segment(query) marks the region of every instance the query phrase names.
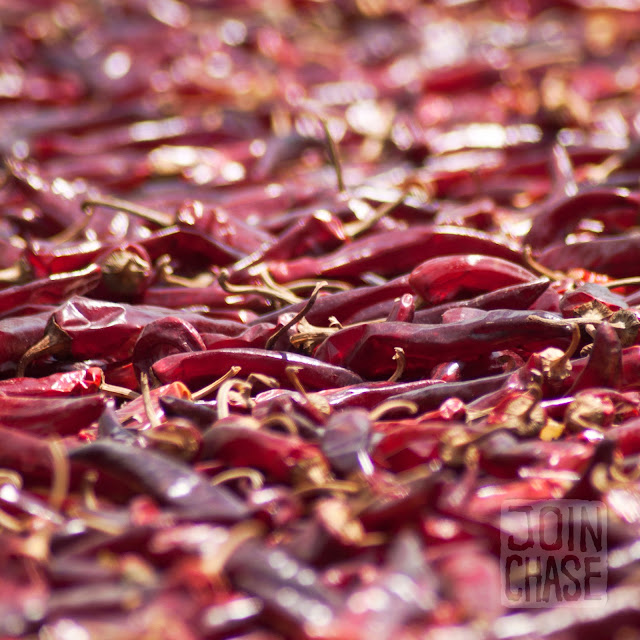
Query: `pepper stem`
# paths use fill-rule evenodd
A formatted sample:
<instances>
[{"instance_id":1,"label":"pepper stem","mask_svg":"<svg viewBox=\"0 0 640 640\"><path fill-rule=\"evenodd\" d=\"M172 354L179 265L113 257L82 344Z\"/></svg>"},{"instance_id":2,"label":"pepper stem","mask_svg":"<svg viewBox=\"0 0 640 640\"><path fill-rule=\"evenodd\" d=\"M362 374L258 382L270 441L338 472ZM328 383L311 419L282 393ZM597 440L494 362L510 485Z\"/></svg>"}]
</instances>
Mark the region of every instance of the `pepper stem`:
<instances>
[{"instance_id":1,"label":"pepper stem","mask_svg":"<svg viewBox=\"0 0 640 640\"><path fill-rule=\"evenodd\" d=\"M313 401L310 399L306 390L302 384L299 378L298 373L302 368L299 366L289 366L285 368L285 372L287 376L291 382L294 388L306 399L313 405Z\"/></svg>"},{"instance_id":2,"label":"pepper stem","mask_svg":"<svg viewBox=\"0 0 640 640\"><path fill-rule=\"evenodd\" d=\"M523 247L523 256L526 263L529 268L553 281L559 281L567 276L562 272L552 270L544 266L533 258L531 247L527 245Z\"/></svg>"},{"instance_id":3,"label":"pepper stem","mask_svg":"<svg viewBox=\"0 0 640 640\"><path fill-rule=\"evenodd\" d=\"M321 484L304 485L295 489L293 493L297 496L327 491L353 494L357 494L362 490L362 486L355 482L347 480L331 480Z\"/></svg>"},{"instance_id":4,"label":"pepper stem","mask_svg":"<svg viewBox=\"0 0 640 640\"><path fill-rule=\"evenodd\" d=\"M391 383L398 381L402 376L405 370L406 366L406 357L403 349L399 347L394 347L394 351L395 353L392 359L396 361L396 368L393 374L387 381Z\"/></svg>"},{"instance_id":5,"label":"pepper stem","mask_svg":"<svg viewBox=\"0 0 640 640\"><path fill-rule=\"evenodd\" d=\"M272 427L276 425L280 425L284 427L288 433L295 436L299 436L299 430L294 420L289 416L283 413L278 413L271 415L262 421L262 427Z\"/></svg>"},{"instance_id":6,"label":"pepper stem","mask_svg":"<svg viewBox=\"0 0 640 640\"><path fill-rule=\"evenodd\" d=\"M144 408L152 428L159 427L160 423L153 406L148 372L145 369L140 372L140 385L142 393Z\"/></svg>"},{"instance_id":7,"label":"pepper stem","mask_svg":"<svg viewBox=\"0 0 640 640\"><path fill-rule=\"evenodd\" d=\"M286 289L290 291L313 288L317 283L317 281L312 279L303 279L295 281L289 282L288 281ZM349 284L349 283L337 280L325 280L323 288L338 291L348 291L353 289L353 285Z\"/></svg>"},{"instance_id":8,"label":"pepper stem","mask_svg":"<svg viewBox=\"0 0 640 640\"><path fill-rule=\"evenodd\" d=\"M19 259L16 263L9 267L0 270L0 283L8 285L17 285L25 283L32 279L32 272L29 265L25 259Z\"/></svg>"},{"instance_id":9,"label":"pepper stem","mask_svg":"<svg viewBox=\"0 0 640 640\"><path fill-rule=\"evenodd\" d=\"M613 288L627 286L640 285L640 277L631 277L615 280L611 280L600 284L605 287L609 288Z\"/></svg>"},{"instance_id":10,"label":"pepper stem","mask_svg":"<svg viewBox=\"0 0 640 640\"><path fill-rule=\"evenodd\" d=\"M216 486L233 480L245 478L251 483L252 489L257 491L263 487L265 480L263 475L255 469L247 467L239 467L227 470L217 474L210 481L212 485Z\"/></svg>"},{"instance_id":11,"label":"pepper stem","mask_svg":"<svg viewBox=\"0 0 640 640\"><path fill-rule=\"evenodd\" d=\"M379 221L390 213L402 203L407 196L407 192L405 189L396 200L390 203L383 203L377 208L373 214L364 219L344 224L344 229L346 233L351 239L369 230Z\"/></svg>"},{"instance_id":12,"label":"pepper stem","mask_svg":"<svg viewBox=\"0 0 640 640\"><path fill-rule=\"evenodd\" d=\"M295 304L303 300L283 287L273 287L268 285L263 287L259 286L241 285L231 284L228 280L230 276L228 269L222 269L218 277L218 283L225 292L236 294L252 294L261 295L267 298L283 302L287 304ZM264 274L261 274L264 280Z\"/></svg>"},{"instance_id":13,"label":"pepper stem","mask_svg":"<svg viewBox=\"0 0 640 640\"><path fill-rule=\"evenodd\" d=\"M67 496L70 482L70 466L67 454L65 449L58 440L51 439L48 443L50 453L52 461L53 472L52 485L49 497L49 503L53 509L60 510Z\"/></svg>"},{"instance_id":14,"label":"pepper stem","mask_svg":"<svg viewBox=\"0 0 640 640\"><path fill-rule=\"evenodd\" d=\"M270 336L265 345L265 349L269 350L285 332L298 322L303 319L313 306L320 291L327 283L323 281L317 283L311 295L303 308L284 325L278 329L275 333Z\"/></svg>"},{"instance_id":15,"label":"pepper stem","mask_svg":"<svg viewBox=\"0 0 640 640\"><path fill-rule=\"evenodd\" d=\"M333 166L335 171L338 191L343 193L345 190L345 186L340 158L336 144L331 134L326 120L321 118L320 122L324 132L329 157L330 161Z\"/></svg>"},{"instance_id":16,"label":"pepper stem","mask_svg":"<svg viewBox=\"0 0 640 640\"><path fill-rule=\"evenodd\" d=\"M243 391L249 392L250 386L244 380L237 378L229 378L220 385L216 400L216 404L218 419L226 418L230 415L229 406L229 394L233 387L238 386Z\"/></svg>"},{"instance_id":17,"label":"pepper stem","mask_svg":"<svg viewBox=\"0 0 640 640\"><path fill-rule=\"evenodd\" d=\"M31 362L46 355L56 355L67 351L71 342L70 338L54 323L48 327L44 337L26 351L21 358L17 367L16 377L24 377L27 368Z\"/></svg>"},{"instance_id":18,"label":"pepper stem","mask_svg":"<svg viewBox=\"0 0 640 640\"><path fill-rule=\"evenodd\" d=\"M418 411L418 405L412 401L400 399L390 399L390 400L382 402L369 412L370 419L374 422L382 418L381 417L386 413L395 409L403 408L407 410L411 415L415 415Z\"/></svg>"},{"instance_id":19,"label":"pepper stem","mask_svg":"<svg viewBox=\"0 0 640 640\"><path fill-rule=\"evenodd\" d=\"M167 284L188 288L202 288L210 286L216 279L214 275L210 272L202 272L192 278L181 276L174 274L171 264L171 256L164 254L157 259L155 264L158 274L159 279L163 282Z\"/></svg>"},{"instance_id":20,"label":"pepper stem","mask_svg":"<svg viewBox=\"0 0 640 640\"><path fill-rule=\"evenodd\" d=\"M103 196L99 198L85 200L82 204L82 208L85 212L92 207L103 207L131 214L153 223L161 227L167 227L173 225L175 221L174 217L150 208L124 200L108 196Z\"/></svg>"},{"instance_id":21,"label":"pepper stem","mask_svg":"<svg viewBox=\"0 0 640 640\"><path fill-rule=\"evenodd\" d=\"M113 396L121 398L128 400L134 400L141 395L140 394L128 388L101 382L100 386L100 390Z\"/></svg>"},{"instance_id":22,"label":"pepper stem","mask_svg":"<svg viewBox=\"0 0 640 640\"><path fill-rule=\"evenodd\" d=\"M569 346L562 356L552 361L549 365L549 370L553 375L557 371L563 372L567 363L576 351L579 345L581 338L581 332L578 324L574 324L572 328L573 330L571 341Z\"/></svg>"},{"instance_id":23,"label":"pepper stem","mask_svg":"<svg viewBox=\"0 0 640 640\"><path fill-rule=\"evenodd\" d=\"M195 392L191 396L192 401L198 401L204 398L217 389L225 382L238 374L241 370L241 366L232 366L225 374L213 382L201 389Z\"/></svg>"}]
</instances>

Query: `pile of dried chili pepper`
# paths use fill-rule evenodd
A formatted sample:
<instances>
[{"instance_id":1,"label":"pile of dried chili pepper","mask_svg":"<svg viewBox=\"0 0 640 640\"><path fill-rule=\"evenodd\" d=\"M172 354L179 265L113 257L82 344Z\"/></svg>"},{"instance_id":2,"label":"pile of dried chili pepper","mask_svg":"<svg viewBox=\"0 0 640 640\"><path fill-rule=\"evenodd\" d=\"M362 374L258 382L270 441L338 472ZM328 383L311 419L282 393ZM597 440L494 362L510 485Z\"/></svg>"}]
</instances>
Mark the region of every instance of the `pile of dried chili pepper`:
<instances>
[{"instance_id":1,"label":"pile of dried chili pepper","mask_svg":"<svg viewBox=\"0 0 640 640\"><path fill-rule=\"evenodd\" d=\"M640 6L636 0L460 0L217 1L201 0L0 0L0 637L47 640L222 639L249 640L630 639L640 635ZM568 532L583 526L567 501L599 509L600 583L594 591L567 577L567 549L547 544L536 562L505 565L504 540L554 539L544 509L562 513ZM505 504L515 504L525 520L504 518Z\"/></svg>"}]
</instances>

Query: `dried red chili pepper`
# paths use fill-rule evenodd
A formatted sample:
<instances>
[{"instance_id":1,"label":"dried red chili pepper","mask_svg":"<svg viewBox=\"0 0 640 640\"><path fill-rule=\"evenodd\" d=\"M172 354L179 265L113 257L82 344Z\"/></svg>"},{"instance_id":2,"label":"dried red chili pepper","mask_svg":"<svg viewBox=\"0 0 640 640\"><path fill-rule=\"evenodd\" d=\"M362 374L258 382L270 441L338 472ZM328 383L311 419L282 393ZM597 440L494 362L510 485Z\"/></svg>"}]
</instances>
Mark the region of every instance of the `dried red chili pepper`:
<instances>
[{"instance_id":1,"label":"dried red chili pepper","mask_svg":"<svg viewBox=\"0 0 640 640\"><path fill-rule=\"evenodd\" d=\"M412 372L428 370L443 360L451 358L469 360L502 348L521 346L534 352L537 346L558 341L562 342L568 337L570 330L566 324L548 324L545 320L555 321L558 317L541 312L496 310L480 313L480 317L465 321L439 325L418 325L406 323L384 323L352 326L341 330L328 337L315 352L315 357L332 364L351 367L369 377L377 377L393 373L393 347L403 348L407 358L407 371Z\"/></svg>"},{"instance_id":2,"label":"dried red chili pepper","mask_svg":"<svg viewBox=\"0 0 640 640\"><path fill-rule=\"evenodd\" d=\"M344 409L350 407L358 407L370 410L379 404L396 396L416 390L424 389L443 382L439 379L424 379L407 382L368 382L346 386L342 388L328 389L317 392L334 410ZM259 394L256 399L259 405L263 394ZM264 399L269 392L265 392Z\"/></svg>"},{"instance_id":3,"label":"dried red chili pepper","mask_svg":"<svg viewBox=\"0 0 640 640\"><path fill-rule=\"evenodd\" d=\"M464 307L469 307L488 310L499 309L510 309L517 310L525 308L537 308L535 302L549 290L550 280L540 279L531 282L500 288L467 300L451 302L425 309L421 309L416 312L413 322L424 324L436 323L441 321L443 313L450 309ZM548 310L543 307L539 310Z\"/></svg>"},{"instance_id":4,"label":"dried red chili pepper","mask_svg":"<svg viewBox=\"0 0 640 640\"><path fill-rule=\"evenodd\" d=\"M610 231L620 231L634 226L638 213L638 203L627 194L617 190L588 190L572 196L546 210L542 210L534 215L532 227L524 239L525 243L537 250L557 242L562 242L580 220L584 218L592 218L602 220L606 223L611 220L615 223Z\"/></svg>"},{"instance_id":5,"label":"dried red chili pepper","mask_svg":"<svg viewBox=\"0 0 640 640\"><path fill-rule=\"evenodd\" d=\"M574 268L582 268L617 278L632 277L638 275L633 267L634 259L640 246L640 234L629 232L623 235L592 238L587 241L581 241L570 244L556 244L545 247L537 256L537 260L546 267L560 271L567 271Z\"/></svg>"},{"instance_id":6,"label":"dried red chili pepper","mask_svg":"<svg viewBox=\"0 0 640 640\"><path fill-rule=\"evenodd\" d=\"M274 377L282 384L291 385L286 371L287 367L298 367L299 381L309 389L320 389L345 386L362 382L360 376L350 370L324 363L312 358L292 353L243 348L226 348L198 353L168 356L153 365L153 372L161 382L180 380L193 388L201 386L223 375L233 366L239 366L246 370Z\"/></svg>"},{"instance_id":7,"label":"dried red chili pepper","mask_svg":"<svg viewBox=\"0 0 640 640\"><path fill-rule=\"evenodd\" d=\"M384 311L380 314L376 313L375 317L381 317L387 314L394 303L395 298L411 292L407 274L379 285L358 287L347 291L340 291L333 293L321 292L313 306L304 317L311 323L321 325L327 324L332 316L344 323L357 322L359 314L362 310L384 304ZM260 321L271 321L280 314L287 312L295 313L302 309L305 303L298 303L271 313L262 315Z\"/></svg>"},{"instance_id":8,"label":"dried red chili pepper","mask_svg":"<svg viewBox=\"0 0 640 640\"><path fill-rule=\"evenodd\" d=\"M286 231L279 235L275 241L240 260L233 268L232 274L237 280L241 275L241 271L249 268L255 263L274 260L291 260L302 255L319 255L337 248L345 242L346 235L340 220L327 211L318 211L312 215L298 220Z\"/></svg>"},{"instance_id":9,"label":"dried red chili pepper","mask_svg":"<svg viewBox=\"0 0 640 640\"><path fill-rule=\"evenodd\" d=\"M100 440L72 450L69 454L71 460L116 476L118 480L127 482L131 488L145 491L161 502L186 512L197 513L200 518L223 522L236 522L248 516L249 512L245 505L226 489L210 485L204 477L193 471L187 466L163 455L146 449L142 449L114 441Z\"/></svg>"},{"instance_id":10,"label":"dried red chili pepper","mask_svg":"<svg viewBox=\"0 0 640 640\"><path fill-rule=\"evenodd\" d=\"M288 282L305 278L329 278L356 281L366 272L371 271L383 276L394 276L413 268L426 258L456 253L462 251L498 257L518 263L521 259L517 249L509 244L482 232L454 227L437 227L429 225L416 225L408 229L382 233L356 240L331 254L318 258L302 258L286 262L267 262L268 270L278 282Z\"/></svg>"},{"instance_id":11,"label":"dried red chili pepper","mask_svg":"<svg viewBox=\"0 0 640 640\"><path fill-rule=\"evenodd\" d=\"M131 357L135 343L143 329L148 323L168 315L175 316L193 324L196 330L223 331L230 334L243 331L243 325L231 321L210 319L195 313L180 311L172 311L159 307L138 305L134 306L123 303L112 303L74 296L51 315L45 333L45 342L33 348L23 361L23 366L27 365L31 360L47 353L63 354L81 360L99 357L107 351L111 362L123 361Z\"/></svg>"},{"instance_id":12,"label":"dried red chili pepper","mask_svg":"<svg viewBox=\"0 0 640 640\"><path fill-rule=\"evenodd\" d=\"M517 264L495 257L467 253L433 258L414 268L409 277L410 285L426 304L444 303L459 297L466 298L505 287L536 281L536 276Z\"/></svg>"},{"instance_id":13,"label":"dried red chili pepper","mask_svg":"<svg viewBox=\"0 0 640 640\"><path fill-rule=\"evenodd\" d=\"M99 392L103 377L103 372L98 367L91 367L82 370L58 373L41 378L16 378L0 381L0 395L39 397L63 397L95 394Z\"/></svg>"},{"instance_id":14,"label":"dried red chili pepper","mask_svg":"<svg viewBox=\"0 0 640 640\"><path fill-rule=\"evenodd\" d=\"M39 279L28 283L7 288L0 291L0 311L6 311L21 305L34 304L59 304L74 295L83 295L92 291L100 281L101 271L97 265L91 265L87 268L73 272L56 274L48 278Z\"/></svg>"},{"instance_id":15,"label":"dried red chili pepper","mask_svg":"<svg viewBox=\"0 0 640 640\"><path fill-rule=\"evenodd\" d=\"M77 397L46 397L14 395L2 397L0 403L0 423L6 426L42 435L65 435L76 434L98 419L104 408L105 400L101 395L93 394Z\"/></svg>"}]
</instances>

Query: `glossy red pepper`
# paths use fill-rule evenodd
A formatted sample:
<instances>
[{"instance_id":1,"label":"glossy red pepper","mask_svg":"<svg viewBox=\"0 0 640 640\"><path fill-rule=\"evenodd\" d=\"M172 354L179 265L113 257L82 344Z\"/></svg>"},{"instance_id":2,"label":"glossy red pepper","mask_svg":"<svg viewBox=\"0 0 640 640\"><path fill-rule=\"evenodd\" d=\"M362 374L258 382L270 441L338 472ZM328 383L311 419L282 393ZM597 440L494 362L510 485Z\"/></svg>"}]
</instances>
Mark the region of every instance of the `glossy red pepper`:
<instances>
[{"instance_id":1,"label":"glossy red pepper","mask_svg":"<svg viewBox=\"0 0 640 640\"><path fill-rule=\"evenodd\" d=\"M539 279L528 283L503 287L467 300L463 300L441 304L430 308L417 310L413 322L424 324L440 322L443 314L450 309L466 307L489 310L498 309L512 309L517 310L527 308L535 308L535 302L547 292L551 283L545 279Z\"/></svg>"},{"instance_id":2,"label":"glossy red pepper","mask_svg":"<svg viewBox=\"0 0 640 640\"><path fill-rule=\"evenodd\" d=\"M519 265L496 257L467 253L433 258L414 268L409 277L409 284L427 305L444 303L459 298L466 298L505 287L536 281L536 276Z\"/></svg>"},{"instance_id":3,"label":"glossy red pepper","mask_svg":"<svg viewBox=\"0 0 640 640\"><path fill-rule=\"evenodd\" d=\"M392 374L394 369L393 349L398 347L404 350L407 362L407 371L411 373L428 370L445 359L471 360L501 348L520 346L534 352L538 346L566 341L570 331L568 327L561 324L549 324L543 321L556 319L553 315L540 312L495 310L481 313L480 317L465 321L439 325L418 325L406 323L386 323L358 325L343 329L327 338L315 352L315 357L331 364L350 367L368 377L373 378Z\"/></svg>"},{"instance_id":4,"label":"glossy red pepper","mask_svg":"<svg viewBox=\"0 0 640 640\"><path fill-rule=\"evenodd\" d=\"M634 259L640 247L640 234L633 232L628 232L623 235L592 238L587 241L580 241L570 244L556 244L548 246L541 250L537 256L537 260L546 267L554 270L565 271L575 268L582 268L607 275L616 278L632 277L637 275L634 265Z\"/></svg>"},{"instance_id":5,"label":"glossy red pepper","mask_svg":"<svg viewBox=\"0 0 640 640\"><path fill-rule=\"evenodd\" d=\"M383 276L394 276L414 268L426 258L462 252L480 253L518 262L522 259L516 247L482 232L445 226L415 225L409 229L375 234L355 241L332 253L320 258L300 258L292 261L267 263L270 272L278 282L286 282L306 278L327 278L357 281L365 272L372 271Z\"/></svg>"},{"instance_id":6,"label":"glossy red pepper","mask_svg":"<svg viewBox=\"0 0 640 640\"><path fill-rule=\"evenodd\" d=\"M63 302L73 295L84 295L95 289L101 278L101 269L96 265L91 265L87 268L74 272L57 274L48 278L43 278L21 285L17 285L0 291L0 311L6 311L22 305L33 304L58 304Z\"/></svg>"},{"instance_id":7,"label":"glossy red pepper","mask_svg":"<svg viewBox=\"0 0 640 640\"><path fill-rule=\"evenodd\" d=\"M536 249L540 249L556 242L562 242L580 220L584 218L595 218L606 222L610 219L614 220L618 231L634 226L639 212L638 202L620 190L586 190L538 212L533 217L533 223L531 229L525 237L525 243Z\"/></svg>"},{"instance_id":8,"label":"glossy red pepper","mask_svg":"<svg viewBox=\"0 0 640 640\"><path fill-rule=\"evenodd\" d=\"M345 386L362 382L360 376L350 370L321 362L313 358L291 353L244 348L224 348L199 353L174 355L164 358L153 365L153 372L160 381L165 382L180 380L192 388L203 386L228 372L231 366L239 366L243 369L277 378L280 383L290 387L291 383L286 371L289 366L299 368L298 375L301 383L309 389L320 389Z\"/></svg>"}]
</instances>

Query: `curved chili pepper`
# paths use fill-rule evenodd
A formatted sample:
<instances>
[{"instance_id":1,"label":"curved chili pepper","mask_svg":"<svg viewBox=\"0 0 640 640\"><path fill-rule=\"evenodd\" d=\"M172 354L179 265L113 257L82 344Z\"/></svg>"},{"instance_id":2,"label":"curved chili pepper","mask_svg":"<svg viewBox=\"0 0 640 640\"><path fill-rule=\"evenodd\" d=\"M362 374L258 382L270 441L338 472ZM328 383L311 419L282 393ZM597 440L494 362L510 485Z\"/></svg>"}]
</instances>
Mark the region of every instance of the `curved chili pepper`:
<instances>
[{"instance_id":1,"label":"curved chili pepper","mask_svg":"<svg viewBox=\"0 0 640 640\"><path fill-rule=\"evenodd\" d=\"M182 228L173 226L158 231L147 238L137 241L147 251L152 260L156 260L166 253L174 259L181 261L191 269L207 270L210 266L226 266L232 264L242 257L240 252L215 240L210 236L195 229Z\"/></svg>"},{"instance_id":2,"label":"curved chili pepper","mask_svg":"<svg viewBox=\"0 0 640 640\"><path fill-rule=\"evenodd\" d=\"M272 235L256 226L248 224L221 207L210 207L197 200L187 200L180 205L176 214L176 222L186 227L192 227L212 237L219 242L236 250L245 255L249 255L264 246L269 245L276 240Z\"/></svg>"},{"instance_id":3,"label":"curved chili pepper","mask_svg":"<svg viewBox=\"0 0 640 640\"><path fill-rule=\"evenodd\" d=\"M38 279L29 283L8 288L0 291L0 312L8 310L25 304L58 304L74 295L83 295L95 289L101 279L101 269L96 265L91 265L86 268L78 271L60 274L47 278Z\"/></svg>"},{"instance_id":4,"label":"curved chili pepper","mask_svg":"<svg viewBox=\"0 0 640 640\"><path fill-rule=\"evenodd\" d=\"M34 397L38 396L55 397L66 397L87 395L99 393L103 377L103 371L96 367L81 370L57 373L41 378L16 378L0 381L0 395Z\"/></svg>"},{"instance_id":5,"label":"curved chili pepper","mask_svg":"<svg viewBox=\"0 0 640 640\"><path fill-rule=\"evenodd\" d=\"M405 323L383 323L353 326L341 330L328 337L315 352L315 358L332 364L349 367L362 374L373 378L394 373L393 348L401 348L405 351L408 372L429 370L440 362L452 359L468 361L496 350L520 346L535 352L537 346L545 347L554 342L564 342L572 332L568 325L546 323L545 320L557 320L557 316L540 312L496 310L483 312L481 317L465 321L439 325L420 325Z\"/></svg>"},{"instance_id":6,"label":"curved chili pepper","mask_svg":"<svg viewBox=\"0 0 640 640\"><path fill-rule=\"evenodd\" d=\"M618 222L617 226L621 230L636 225L640 208L637 202L622 191L618 190L588 190L566 198L565 200L535 214L531 228L523 241L535 249L540 249L556 242L561 242L582 218L591 218L605 220L612 218ZM619 222L620 218L625 219L621 228Z\"/></svg>"},{"instance_id":7,"label":"curved chili pepper","mask_svg":"<svg viewBox=\"0 0 640 640\"><path fill-rule=\"evenodd\" d=\"M364 273L371 271L383 276L392 276L411 270L426 258L458 253L463 251L494 256L518 263L522 262L521 254L515 246L482 232L454 227L423 225L415 225L409 229L375 234L355 241L330 254L317 258L301 258L287 262L267 262L268 269L277 282L286 282L306 278L325 278L357 281Z\"/></svg>"},{"instance_id":8,"label":"curved chili pepper","mask_svg":"<svg viewBox=\"0 0 640 640\"><path fill-rule=\"evenodd\" d=\"M79 361L103 356L107 352L109 362L121 361L131 357L135 343L144 327L152 321L168 316L175 316L192 324L197 331L206 330L216 332L224 332L231 335L244 331L244 325L232 321L212 319L195 313L142 305L130 305L126 303L114 303L73 296L50 316L45 333L58 353L68 354Z\"/></svg>"},{"instance_id":9,"label":"curved chili pepper","mask_svg":"<svg viewBox=\"0 0 640 640\"><path fill-rule=\"evenodd\" d=\"M25 249L25 257L36 278L46 277L59 273L71 272L87 268L90 264L94 263L105 250L104 242L93 240L73 244L67 243L63 246L49 242L38 241Z\"/></svg>"},{"instance_id":10,"label":"curved chili pepper","mask_svg":"<svg viewBox=\"0 0 640 640\"><path fill-rule=\"evenodd\" d=\"M542 265L551 269L565 272L575 268L581 268L600 273L616 278L633 277L637 275L635 260L640 250L640 233L630 232L623 235L600 237L568 244L553 244L540 251L536 258Z\"/></svg>"},{"instance_id":11,"label":"curved chili pepper","mask_svg":"<svg viewBox=\"0 0 640 640\"><path fill-rule=\"evenodd\" d=\"M322 390L317 392L335 411L351 407L357 407L369 410L381 403L398 395L411 391L423 389L442 383L440 379L425 379L416 381L402 382L369 382L347 386L340 388ZM256 399L258 406L261 401L260 393Z\"/></svg>"},{"instance_id":12,"label":"curved chili pepper","mask_svg":"<svg viewBox=\"0 0 640 640\"><path fill-rule=\"evenodd\" d=\"M529 283L519 284L497 289L470 299L445 303L431 308L418 310L415 314L413 322L423 324L435 323L440 322L444 313L451 308L469 307L486 310L505 309L519 310L528 308L535 303L537 299L547 291L551 283L548 279L539 279Z\"/></svg>"},{"instance_id":13,"label":"curved chili pepper","mask_svg":"<svg viewBox=\"0 0 640 640\"><path fill-rule=\"evenodd\" d=\"M100 395L94 394L77 397L39 397L14 395L10 396L0 397L0 423L8 427L16 428L33 433L44 435L61 435L76 434L93 423L101 414L105 405L105 398Z\"/></svg>"},{"instance_id":14,"label":"curved chili pepper","mask_svg":"<svg viewBox=\"0 0 640 640\"><path fill-rule=\"evenodd\" d=\"M428 308L416 310L412 322L423 324L437 323L441 321L443 313L449 309L460 307L473 307L486 310L501 309L511 309L515 310L529 308L546 291L551 283L546 278L532 281L532 282L500 288L467 300L457 300ZM390 299L382 302L375 303L361 309L346 319L340 319L344 324L362 322L384 317L389 314L394 303ZM313 323L313 318L307 318ZM359 288L352 291L359 291Z\"/></svg>"},{"instance_id":15,"label":"curved chili pepper","mask_svg":"<svg viewBox=\"0 0 640 640\"><path fill-rule=\"evenodd\" d=\"M336 317L338 321L344 323L353 322L359 311L372 305L384 304L392 307L396 298L412 291L408 281L408 275L403 275L376 286L361 286L350 290L330 293L321 292L314 304L305 317L312 324L326 325L331 317ZM298 313L307 303L303 301L266 314L262 314L255 322L275 322L282 313ZM390 310L385 307L385 311L379 317L386 315Z\"/></svg>"},{"instance_id":16,"label":"curved chili pepper","mask_svg":"<svg viewBox=\"0 0 640 640\"><path fill-rule=\"evenodd\" d=\"M418 425L412 424L405 427L399 426L392 432L385 434L375 447L372 453L372 458L377 465L397 473L409 470L431 461L439 459L439 448L440 436L448 429L452 427L452 423L443 423L432 422Z\"/></svg>"},{"instance_id":17,"label":"curved chili pepper","mask_svg":"<svg viewBox=\"0 0 640 640\"><path fill-rule=\"evenodd\" d=\"M511 378L511 372L467 381L441 383L433 384L419 389L415 389L396 395L393 399L400 400L406 400L417 404L419 411L428 411L436 409L445 401L451 398L457 398L465 402L470 402L475 399L498 390Z\"/></svg>"},{"instance_id":18,"label":"curved chili pepper","mask_svg":"<svg viewBox=\"0 0 640 640\"><path fill-rule=\"evenodd\" d=\"M184 398L162 395L159 399L160 405L166 416L171 417L173 416L185 418L202 430L209 428L217 418L217 413L215 409L209 405L198 403Z\"/></svg>"},{"instance_id":19,"label":"curved chili pepper","mask_svg":"<svg viewBox=\"0 0 640 640\"><path fill-rule=\"evenodd\" d=\"M241 366L243 370L275 377L281 384L291 386L286 370L287 367L300 367L298 373L301 384L310 389L320 389L345 386L362 382L362 378L350 370L320 362L313 358L292 353L243 348L227 348L197 353L167 356L153 365L152 369L157 378L163 383L180 380L193 389L202 386L225 374L231 366Z\"/></svg>"},{"instance_id":20,"label":"curved chili pepper","mask_svg":"<svg viewBox=\"0 0 640 640\"><path fill-rule=\"evenodd\" d=\"M410 285L426 304L436 304L448 302L459 297L466 298L505 287L532 282L537 279L536 275L517 264L492 256L486 256L468 253L432 258L415 267L409 277Z\"/></svg>"},{"instance_id":21,"label":"curved chili pepper","mask_svg":"<svg viewBox=\"0 0 640 640\"><path fill-rule=\"evenodd\" d=\"M156 361L172 353L181 353L199 351L203 351L206 347L199 334L191 324L185 320L175 317L164 317L152 321L143 328L137 339L132 352L132 359L135 367L146 371Z\"/></svg>"},{"instance_id":22,"label":"curved chili pepper","mask_svg":"<svg viewBox=\"0 0 640 640\"><path fill-rule=\"evenodd\" d=\"M159 453L110 440L100 440L69 451L69 457L73 462L82 463L110 475L114 475L118 480L128 483L130 487L148 493L160 502L186 512L191 512L204 519L222 522L237 522L249 516L249 509L224 487L213 486L202 476L187 466Z\"/></svg>"},{"instance_id":23,"label":"curved chili pepper","mask_svg":"<svg viewBox=\"0 0 640 640\"><path fill-rule=\"evenodd\" d=\"M114 401L109 401L105 407L98 421L98 438L106 438L121 442L128 445L139 445L141 441L133 430L125 429L116 415Z\"/></svg>"},{"instance_id":24,"label":"curved chili pepper","mask_svg":"<svg viewBox=\"0 0 640 640\"><path fill-rule=\"evenodd\" d=\"M321 210L297 220L274 241L242 259L231 269L232 280L241 277L241 273L252 265L262 261L283 260L291 260L304 255L316 256L335 249L342 245L347 238L342 222L330 212Z\"/></svg>"},{"instance_id":25,"label":"curved chili pepper","mask_svg":"<svg viewBox=\"0 0 640 640\"><path fill-rule=\"evenodd\" d=\"M554 469L569 470L579 470L593 456L593 448L592 444L560 441L556 442L544 442L539 440L527 441L522 441L507 431L498 430L473 443L479 454L478 464L486 472L497 478L516 478L521 467L538 467L545 468L550 457L554 456Z\"/></svg>"}]
</instances>

